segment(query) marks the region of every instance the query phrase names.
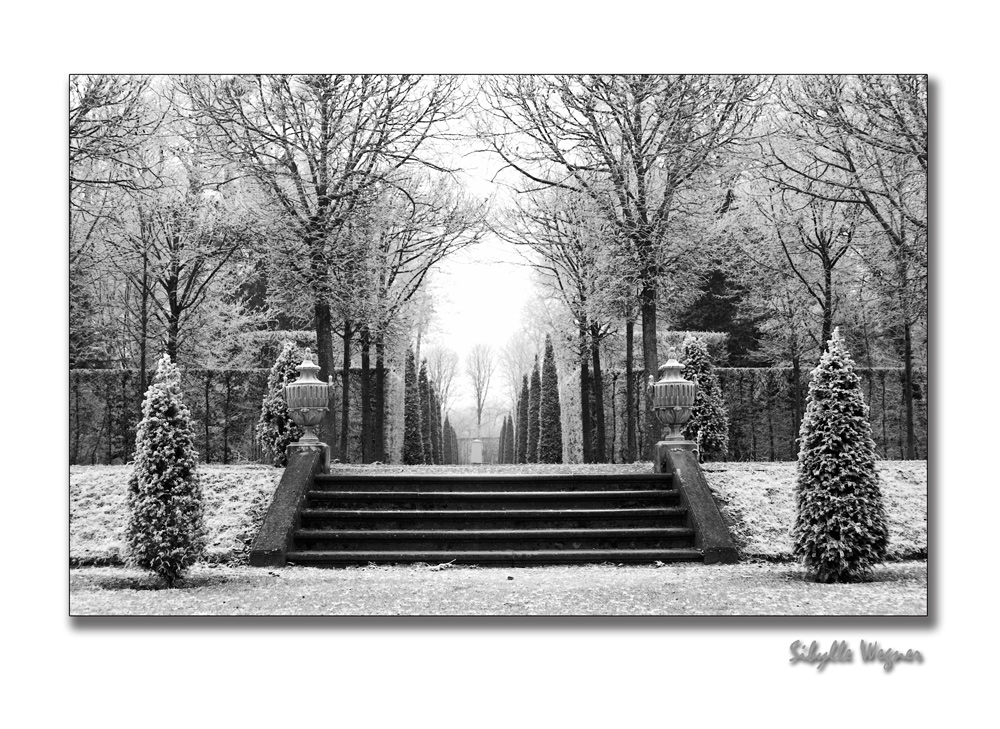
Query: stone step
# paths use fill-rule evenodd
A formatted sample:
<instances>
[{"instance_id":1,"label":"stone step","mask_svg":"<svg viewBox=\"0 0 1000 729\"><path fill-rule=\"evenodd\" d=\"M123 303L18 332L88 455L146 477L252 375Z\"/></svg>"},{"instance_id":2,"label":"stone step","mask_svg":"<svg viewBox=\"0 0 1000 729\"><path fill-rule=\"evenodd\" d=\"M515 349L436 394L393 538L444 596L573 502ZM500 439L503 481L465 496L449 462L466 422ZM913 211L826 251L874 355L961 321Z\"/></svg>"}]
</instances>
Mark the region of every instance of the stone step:
<instances>
[{"instance_id":1,"label":"stone step","mask_svg":"<svg viewBox=\"0 0 1000 729\"><path fill-rule=\"evenodd\" d=\"M559 549L555 550L383 550L335 551L291 551L286 554L287 563L301 565L334 566L343 565L427 563L436 565L443 563L506 566L585 563L617 563L692 562L703 560L703 553L698 549Z\"/></svg>"},{"instance_id":2,"label":"stone step","mask_svg":"<svg viewBox=\"0 0 1000 729\"><path fill-rule=\"evenodd\" d=\"M505 550L528 551L560 549L647 549L693 548L694 544L694 530L683 527L660 527L656 528L539 529L448 529L433 530L423 529L401 530L322 530L300 529L295 532L295 551L373 551L377 550L408 551L412 550L457 551Z\"/></svg>"},{"instance_id":3,"label":"stone step","mask_svg":"<svg viewBox=\"0 0 1000 729\"><path fill-rule=\"evenodd\" d=\"M650 489L659 490L672 488L672 476L659 474L526 474L511 475L489 474L433 474L423 475L401 474L366 474L362 475L318 474L314 481L314 490L433 491L550 491L571 491L576 490L605 491Z\"/></svg>"},{"instance_id":4,"label":"stone step","mask_svg":"<svg viewBox=\"0 0 1000 729\"><path fill-rule=\"evenodd\" d=\"M328 529L377 530L418 528L423 529L582 528L606 528L677 527L686 525L687 510L676 505L663 507L548 509L541 508L481 509L417 509L397 510L306 508L300 511L300 527L310 529Z\"/></svg>"},{"instance_id":5,"label":"stone step","mask_svg":"<svg viewBox=\"0 0 1000 729\"><path fill-rule=\"evenodd\" d=\"M410 490L372 491L333 491L311 490L307 495L309 508L331 508L352 509L367 508L391 510L412 509L462 509L485 508L504 510L548 505L566 508L623 508L643 506L665 506L679 504L679 494L674 490L558 491L416 491Z\"/></svg>"}]
</instances>

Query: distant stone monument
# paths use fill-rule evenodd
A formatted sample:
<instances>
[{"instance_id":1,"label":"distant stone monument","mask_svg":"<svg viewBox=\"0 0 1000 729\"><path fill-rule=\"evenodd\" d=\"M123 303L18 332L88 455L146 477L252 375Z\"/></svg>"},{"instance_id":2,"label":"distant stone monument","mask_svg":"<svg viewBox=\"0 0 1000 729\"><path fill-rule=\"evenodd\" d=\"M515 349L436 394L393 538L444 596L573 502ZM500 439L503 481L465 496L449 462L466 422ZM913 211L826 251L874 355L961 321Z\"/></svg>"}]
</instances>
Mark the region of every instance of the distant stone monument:
<instances>
[{"instance_id":1,"label":"distant stone monument","mask_svg":"<svg viewBox=\"0 0 1000 729\"><path fill-rule=\"evenodd\" d=\"M483 441L477 438L471 442L470 455L470 464L483 464Z\"/></svg>"}]
</instances>

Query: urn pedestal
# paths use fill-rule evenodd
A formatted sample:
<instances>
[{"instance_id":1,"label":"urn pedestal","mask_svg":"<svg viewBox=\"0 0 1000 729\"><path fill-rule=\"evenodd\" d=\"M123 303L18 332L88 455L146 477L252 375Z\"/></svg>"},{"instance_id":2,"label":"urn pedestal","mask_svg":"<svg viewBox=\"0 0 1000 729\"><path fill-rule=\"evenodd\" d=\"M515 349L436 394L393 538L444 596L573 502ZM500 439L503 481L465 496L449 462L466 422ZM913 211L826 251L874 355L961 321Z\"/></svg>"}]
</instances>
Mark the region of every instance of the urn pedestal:
<instances>
[{"instance_id":1,"label":"urn pedestal","mask_svg":"<svg viewBox=\"0 0 1000 729\"><path fill-rule=\"evenodd\" d=\"M666 457L667 450L677 450L692 451L697 457L697 446L693 441L685 440L681 432L691 417L697 393L697 385L683 378L681 373L683 366L676 358L676 349L670 348L662 378L653 385L653 409L658 421L668 430L665 438L657 443L654 450L654 472L663 473L669 470L669 461Z\"/></svg>"},{"instance_id":2,"label":"urn pedestal","mask_svg":"<svg viewBox=\"0 0 1000 729\"><path fill-rule=\"evenodd\" d=\"M321 442L314 429L322 422L324 415L329 410L329 385L319 380L317 376L320 368L307 356L297 368L300 374L296 381L285 386L284 397L291 419L304 430L300 440L287 446L289 450L316 450L322 454L323 472L329 472L331 459L329 446Z\"/></svg>"}]
</instances>

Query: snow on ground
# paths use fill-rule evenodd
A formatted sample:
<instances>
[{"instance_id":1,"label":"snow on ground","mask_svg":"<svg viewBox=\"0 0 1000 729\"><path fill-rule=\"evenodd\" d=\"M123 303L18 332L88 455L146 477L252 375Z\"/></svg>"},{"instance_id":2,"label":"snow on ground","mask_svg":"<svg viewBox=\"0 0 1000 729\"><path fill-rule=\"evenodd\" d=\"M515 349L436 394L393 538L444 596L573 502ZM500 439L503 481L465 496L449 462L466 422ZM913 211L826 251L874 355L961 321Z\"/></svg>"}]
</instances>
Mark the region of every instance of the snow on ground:
<instances>
[{"instance_id":1,"label":"snow on ground","mask_svg":"<svg viewBox=\"0 0 1000 729\"><path fill-rule=\"evenodd\" d=\"M743 558L791 559L791 546L788 535L795 518L794 488L796 471L795 462L730 462L705 464L704 471ZM242 465L204 465L199 468L206 505L206 522L209 533L208 561L235 564L245 563L248 547L255 536L282 470L263 465L246 464ZM119 564L126 517L124 508L128 466L75 466L70 468L70 561L74 565ZM878 465L890 528L890 560L921 558L927 555L927 469L925 461L884 461ZM334 464L333 473L381 472L386 473L649 473L652 468L649 462L629 464L478 466L367 466Z\"/></svg>"}]
</instances>

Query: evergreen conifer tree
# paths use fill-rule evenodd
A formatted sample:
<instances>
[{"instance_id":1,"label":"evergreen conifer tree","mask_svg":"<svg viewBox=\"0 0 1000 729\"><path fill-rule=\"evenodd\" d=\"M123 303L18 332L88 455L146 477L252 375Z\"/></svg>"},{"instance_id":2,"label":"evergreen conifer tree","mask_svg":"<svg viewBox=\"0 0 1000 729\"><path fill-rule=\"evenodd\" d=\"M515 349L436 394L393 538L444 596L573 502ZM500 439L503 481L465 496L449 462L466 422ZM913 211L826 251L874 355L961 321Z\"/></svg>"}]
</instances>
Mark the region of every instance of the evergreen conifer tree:
<instances>
[{"instance_id":1,"label":"evergreen conifer tree","mask_svg":"<svg viewBox=\"0 0 1000 729\"><path fill-rule=\"evenodd\" d=\"M876 452L860 380L839 331L835 329L826 351L812 374L805 413L801 427L796 491L797 515L792 534L795 553L818 582L847 582L862 579L885 557L888 546L888 531L876 465Z\"/></svg>"},{"instance_id":2,"label":"evergreen conifer tree","mask_svg":"<svg viewBox=\"0 0 1000 729\"><path fill-rule=\"evenodd\" d=\"M283 467L288 463L286 451L288 444L300 440L303 430L291 420L284 397L284 385L296 381L298 374L296 367L302 362L303 354L293 342L285 342L268 376L267 390L263 399L260 416L256 429L256 435L264 453L274 466Z\"/></svg>"},{"instance_id":3,"label":"evergreen conifer tree","mask_svg":"<svg viewBox=\"0 0 1000 729\"><path fill-rule=\"evenodd\" d=\"M497 464L504 464L504 455L505 443L507 436L507 421L505 416L501 429L499 439L497 451Z\"/></svg>"},{"instance_id":4,"label":"evergreen conifer tree","mask_svg":"<svg viewBox=\"0 0 1000 729\"><path fill-rule=\"evenodd\" d=\"M538 463L538 449L540 429L540 411L541 383L538 359L536 354L531 376L528 403L527 448L527 463Z\"/></svg>"},{"instance_id":5,"label":"evergreen conifer tree","mask_svg":"<svg viewBox=\"0 0 1000 729\"><path fill-rule=\"evenodd\" d=\"M697 444L701 461L725 457L728 452L728 440L729 420L721 387L705 342L701 339L691 339L684 345L684 363L683 376L697 385L697 394L691 417L682 432L683 436Z\"/></svg>"},{"instance_id":6,"label":"evergreen conifer tree","mask_svg":"<svg viewBox=\"0 0 1000 729\"><path fill-rule=\"evenodd\" d=\"M450 426L450 438L452 445L452 451L453 463L457 464L461 462L461 456L459 443L456 431L453 426Z\"/></svg>"},{"instance_id":7,"label":"evergreen conifer tree","mask_svg":"<svg viewBox=\"0 0 1000 729\"><path fill-rule=\"evenodd\" d=\"M446 414L442 430L442 462L449 465L455 462L451 436L451 427L449 418Z\"/></svg>"},{"instance_id":8,"label":"evergreen conifer tree","mask_svg":"<svg viewBox=\"0 0 1000 729\"><path fill-rule=\"evenodd\" d=\"M404 436L402 458L404 465L424 464L423 439L421 429L422 410L420 401L418 381L413 351L409 349L406 356L404 386Z\"/></svg>"},{"instance_id":9,"label":"evergreen conifer tree","mask_svg":"<svg viewBox=\"0 0 1000 729\"><path fill-rule=\"evenodd\" d=\"M505 441L504 452L504 463L511 464L515 462L515 431L513 417L512 415L508 414L507 419L507 437Z\"/></svg>"},{"instance_id":10,"label":"evergreen conifer tree","mask_svg":"<svg viewBox=\"0 0 1000 729\"><path fill-rule=\"evenodd\" d=\"M538 451L538 461L542 463L562 463L562 445L561 414L558 386L558 377L551 338L546 334L544 358L541 379L540 414L540 429Z\"/></svg>"},{"instance_id":11,"label":"evergreen conifer tree","mask_svg":"<svg viewBox=\"0 0 1000 729\"><path fill-rule=\"evenodd\" d=\"M516 439L515 455L517 463L527 463L528 406L530 397L529 392L528 376L524 375L522 381L522 386L520 395L518 399L517 412Z\"/></svg>"},{"instance_id":12,"label":"evergreen conifer tree","mask_svg":"<svg viewBox=\"0 0 1000 729\"><path fill-rule=\"evenodd\" d=\"M433 461L436 465L443 463L443 453L441 431L440 407L437 392L437 387L433 381L429 381L429 392L431 404L430 414L431 416L431 439L433 455Z\"/></svg>"},{"instance_id":13,"label":"evergreen conifer tree","mask_svg":"<svg viewBox=\"0 0 1000 729\"><path fill-rule=\"evenodd\" d=\"M424 464L434 464L433 459L431 401L426 358L421 363L418 379L418 385L421 409L421 432L424 460Z\"/></svg>"},{"instance_id":14,"label":"evergreen conifer tree","mask_svg":"<svg viewBox=\"0 0 1000 729\"><path fill-rule=\"evenodd\" d=\"M130 565L153 571L164 579L168 586L173 586L180 574L203 555L205 546L202 495L197 468L198 456L194 446L194 434L189 411L182 398L179 372L167 355L162 355L152 384L145 394L142 419L138 425L132 474L129 480L126 505L128 514L125 536L127 560Z\"/></svg>"}]
</instances>

